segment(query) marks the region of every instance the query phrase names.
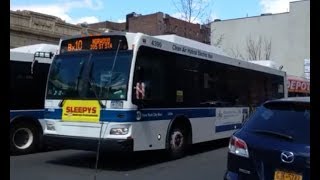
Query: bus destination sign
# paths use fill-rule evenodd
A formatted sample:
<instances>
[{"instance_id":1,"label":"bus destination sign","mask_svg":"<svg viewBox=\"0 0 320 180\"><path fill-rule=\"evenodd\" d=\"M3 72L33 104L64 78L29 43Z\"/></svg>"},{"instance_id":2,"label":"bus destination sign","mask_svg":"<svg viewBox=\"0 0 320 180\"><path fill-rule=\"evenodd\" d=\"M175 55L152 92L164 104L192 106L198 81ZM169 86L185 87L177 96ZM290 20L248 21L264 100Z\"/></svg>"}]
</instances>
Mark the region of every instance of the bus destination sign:
<instances>
[{"instance_id":1,"label":"bus destination sign","mask_svg":"<svg viewBox=\"0 0 320 180\"><path fill-rule=\"evenodd\" d=\"M90 50L94 51L99 50L116 50L119 45L119 50L126 50L128 49L127 42L125 36L87 36L89 37L84 37L69 39L62 41L61 46L61 53L77 51L85 51Z\"/></svg>"}]
</instances>

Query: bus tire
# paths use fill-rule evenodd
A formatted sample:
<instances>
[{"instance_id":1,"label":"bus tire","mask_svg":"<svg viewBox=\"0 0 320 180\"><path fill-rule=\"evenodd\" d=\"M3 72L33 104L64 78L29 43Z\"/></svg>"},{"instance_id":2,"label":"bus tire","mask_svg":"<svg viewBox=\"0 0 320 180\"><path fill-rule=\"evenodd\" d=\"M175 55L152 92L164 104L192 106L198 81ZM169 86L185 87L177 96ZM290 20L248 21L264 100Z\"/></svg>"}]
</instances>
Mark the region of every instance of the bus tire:
<instances>
[{"instance_id":1,"label":"bus tire","mask_svg":"<svg viewBox=\"0 0 320 180\"><path fill-rule=\"evenodd\" d=\"M32 153L37 151L40 140L40 133L38 129L34 124L22 122L16 122L18 123L11 124L10 127L10 150L11 154L15 155L19 155Z\"/></svg>"},{"instance_id":2,"label":"bus tire","mask_svg":"<svg viewBox=\"0 0 320 180\"><path fill-rule=\"evenodd\" d=\"M168 148L169 158L172 159L178 159L184 156L186 152L188 144L188 139L186 129L178 126L177 127L173 127L170 131L169 137Z\"/></svg>"}]
</instances>

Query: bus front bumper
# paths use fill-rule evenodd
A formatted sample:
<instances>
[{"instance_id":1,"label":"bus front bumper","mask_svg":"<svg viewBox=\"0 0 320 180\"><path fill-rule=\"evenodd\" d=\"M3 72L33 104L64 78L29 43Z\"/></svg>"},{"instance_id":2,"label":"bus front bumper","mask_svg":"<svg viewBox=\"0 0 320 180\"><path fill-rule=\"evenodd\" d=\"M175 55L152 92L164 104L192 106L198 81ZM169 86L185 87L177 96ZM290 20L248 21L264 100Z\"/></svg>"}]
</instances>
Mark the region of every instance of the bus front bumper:
<instances>
[{"instance_id":1,"label":"bus front bumper","mask_svg":"<svg viewBox=\"0 0 320 180\"><path fill-rule=\"evenodd\" d=\"M44 141L47 146L68 149L74 149L81 150L96 151L98 146L99 139L97 138L74 137L70 136L52 135L51 135L44 135ZM100 148L101 151L122 152L132 152L133 150L133 139L103 139L102 137L101 141Z\"/></svg>"}]
</instances>

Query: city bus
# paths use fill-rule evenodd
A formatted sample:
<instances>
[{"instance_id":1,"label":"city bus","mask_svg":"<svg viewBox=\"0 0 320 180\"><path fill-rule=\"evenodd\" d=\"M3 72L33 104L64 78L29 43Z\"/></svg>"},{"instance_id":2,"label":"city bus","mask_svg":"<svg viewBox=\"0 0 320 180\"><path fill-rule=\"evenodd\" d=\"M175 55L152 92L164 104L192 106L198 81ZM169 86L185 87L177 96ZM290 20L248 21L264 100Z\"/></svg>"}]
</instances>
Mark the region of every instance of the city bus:
<instances>
[{"instance_id":1,"label":"city bus","mask_svg":"<svg viewBox=\"0 0 320 180\"><path fill-rule=\"evenodd\" d=\"M10 154L26 154L38 151L43 147L42 140L43 131L45 123L43 122L44 100L47 78L50 64L53 58L53 54L58 50L58 45L44 44L38 44L34 45L26 46L15 48L10 50Z\"/></svg>"},{"instance_id":2,"label":"city bus","mask_svg":"<svg viewBox=\"0 0 320 180\"><path fill-rule=\"evenodd\" d=\"M106 151L129 152L153 150L165 150L171 158L178 158L184 156L188 147L193 144L230 137L232 133L241 128L243 122L253 109L266 100L287 96L286 73L282 71L228 57L214 47L174 35L151 36L140 33L118 32L108 32L100 34L76 36L60 40L60 53L54 57L49 73L45 101L45 141L48 145L59 146L66 148L95 151L99 144L102 150Z\"/></svg>"}]
</instances>

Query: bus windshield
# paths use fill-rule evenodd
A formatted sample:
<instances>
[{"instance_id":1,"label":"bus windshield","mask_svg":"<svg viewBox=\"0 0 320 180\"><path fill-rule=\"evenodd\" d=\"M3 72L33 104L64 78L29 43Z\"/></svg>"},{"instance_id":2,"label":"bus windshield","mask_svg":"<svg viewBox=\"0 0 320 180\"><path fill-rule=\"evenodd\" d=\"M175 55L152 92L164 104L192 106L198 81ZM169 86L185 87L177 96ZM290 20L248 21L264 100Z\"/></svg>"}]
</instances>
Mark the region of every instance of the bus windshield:
<instances>
[{"instance_id":1,"label":"bus windshield","mask_svg":"<svg viewBox=\"0 0 320 180\"><path fill-rule=\"evenodd\" d=\"M108 99L113 100L123 100L127 98L127 90L129 74L132 56L132 51L119 51L115 60L116 53L115 51L101 52L87 52L69 53L56 56L52 63L52 65L49 74L47 90L47 99L97 99L104 100ZM114 68L113 65L114 59L115 61Z\"/></svg>"}]
</instances>

